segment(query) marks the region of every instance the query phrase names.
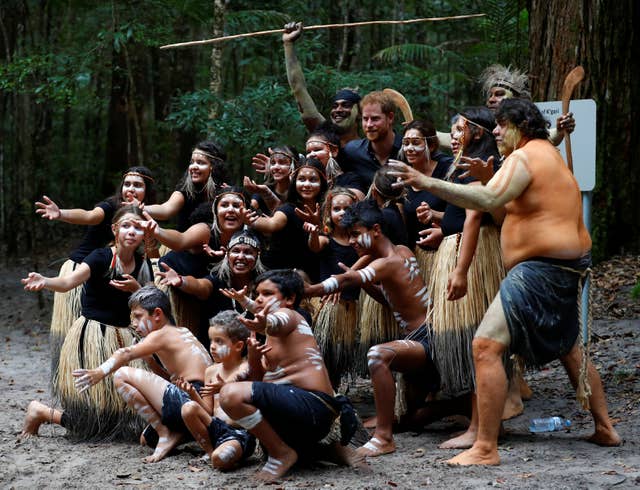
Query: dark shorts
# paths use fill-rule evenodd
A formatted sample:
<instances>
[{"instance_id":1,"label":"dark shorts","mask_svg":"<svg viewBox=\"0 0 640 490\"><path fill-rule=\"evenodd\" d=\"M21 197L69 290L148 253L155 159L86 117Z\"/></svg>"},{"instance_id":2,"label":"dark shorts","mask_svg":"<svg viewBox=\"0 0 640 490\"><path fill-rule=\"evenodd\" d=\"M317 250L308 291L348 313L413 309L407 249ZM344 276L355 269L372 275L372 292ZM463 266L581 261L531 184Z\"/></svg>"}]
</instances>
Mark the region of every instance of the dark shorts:
<instances>
[{"instance_id":1,"label":"dark shorts","mask_svg":"<svg viewBox=\"0 0 640 490\"><path fill-rule=\"evenodd\" d=\"M230 440L234 440L238 441L242 449L242 456L241 460L245 460L253 454L256 446L256 441L254 436L250 434L245 430L232 427L217 417L213 417L208 429L208 433L213 447L216 448L222 444Z\"/></svg>"},{"instance_id":2,"label":"dark shorts","mask_svg":"<svg viewBox=\"0 0 640 490\"><path fill-rule=\"evenodd\" d=\"M252 404L259 409L264 417L287 445L299 452L309 448L314 443L320 441L328 434L335 419L340 413L341 409L335 399L325 393L305 390L291 385L260 382L252 382Z\"/></svg>"},{"instance_id":3,"label":"dark shorts","mask_svg":"<svg viewBox=\"0 0 640 490\"><path fill-rule=\"evenodd\" d=\"M190 396L185 392L173 384L169 384L165 390L163 397L162 411L161 416L161 423L173 432L178 432L189 435L189 431L185 425L182 418L181 411L182 406L191 400ZM199 381L191 381L191 383L198 392L204 384Z\"/></svg>"},{"instance_id":4,"label":"dark shorts","mask_svg":"<svg viewBox=\"0 0 640 490\"><path fill-rule=\"evenodd\" d=\"M424 324L407 335L403 340L409 340L417 342L421 344L425 352L426 359L424 365L418 369L402 374L408 383L416 383L420 385L430 393L436 393L440 388L441 381L438 370L433 360L430 339L431 334L430 327Z\"/></svg>"},{"instance_id":5,"label":"dark shorts","mask_svg":"<svg viewBox=\"0 0 640 490\"><path fill-rule=\"evenodd\" d=\"M590 266L591 257L589 253L580 259L566 260L535 258L519 263L508 272L500 287L500 297L511 337L510 352L520 355L528 366L537 367L568 354L573 347L579 334L580 324L578 301L580 274Z\"/></svg>"}]
</instances>

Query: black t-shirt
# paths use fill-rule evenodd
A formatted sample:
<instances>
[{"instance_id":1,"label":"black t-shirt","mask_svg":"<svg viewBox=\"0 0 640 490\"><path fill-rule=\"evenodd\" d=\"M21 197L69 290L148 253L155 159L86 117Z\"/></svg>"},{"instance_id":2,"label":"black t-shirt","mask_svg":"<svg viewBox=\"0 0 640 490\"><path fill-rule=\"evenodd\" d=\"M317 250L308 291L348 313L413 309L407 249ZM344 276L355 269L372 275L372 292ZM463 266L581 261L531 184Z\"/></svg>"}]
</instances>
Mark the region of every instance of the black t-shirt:
<instances>
[{"instance_id":1,"label":"black t-shirt","mask_svg":"<svg viewBox=\"0 0 640 490\"><path fill-rule=\"evenodd\" d=\"M446 201L436 196L425 190L420 190L416 191L408 187L404 210L409 244L413 248L416 241L420 238L419 231L431 227L418 222L416 213L417 209L422 202L426 202L433 210L440 211L444 211L447 204ZM443 179L454 158L439 152L433 155L437 163L431 176L438 179Z\"/></svg>"},{"instance_id":2,"label":"black t-shirt","mask_svg":"<svg viewBox=\"0 0 640 490\"><path fill-rule=\"evenodd\" d=\"M335 274L340 274L344 272L338 265L338 261L350 267L358 260L358 256L354 248L349 245L342 245L336 241L331 237L329 237L329 244L319 253L320 262L319 266L320 270L319 280L322 281ZM357 286L343 290L341 296L345 300L353 300L358 298L360 290Z\"/></svg>"},{"instance_id":3,"label":"black t-shirt","mask_svg":"<svg viewBox=\"0 0 640 490\"><path fill-rule=\"evenodd\" d=\"M106 200L97 204L95 207L100 208L104 211L104 218L101 223L87 226L85 234L81 241L72 252L69 257L72 260L77 263L81 263L85 258L88 255L94 250L105 246L114 240L114 236L111 229L113 217L117 208L112 200Z\"/></svg>"},{"instance_id":4,"label":"black t-shirt","mask_svg":"<svg viewBox=\"0 0 640 490\"><path fill-rule=\"evenodd\" d=\"M82 314L88 319L94 320L109 325L121 327L127 327L130 323L130 310L128 306L128 300L132 293L119 290L109 285L110 279L108 272L113 256L111 248L99 248L90 253L84 260L91 270L91 276L84 284L81 300ZM143 263L143 259L139 254L135 254L135 269L130 275L136 278Z\"/></svg>"},{"instance_id":5,"label":"black t-shirt","mask_svg":"<svg viewBox=\"0 0 640 490\"><path fill-rule=\"evenodd\" d=\"M393 244L398 245L403 245L408 246L408 239L407 230L401 212L395 204L389 206L382 209L383 217L385 221L386 229L386 235Z\"/></svg>"},{"instance_id":6,"label":"black t-shirt","mask_svg":"<svg viewBox=\"0 0 640 490\"><path fill-rule=\"evenodd\" d=\"M319 275L319 257L308 248L308 235L303 229L303 221L295 213L295 205L291 203L286 203L277 209L287 216L287 223L284 228L271 235L268 248L264 253L262 259L264 265L270 269L289 269L296 268L304 270L310 277L313 282L317 282Z\"/></svg>"},{"instance_id":7,"label":"black t-shirt","mask_svg":"<svg viewBox=\"0 0 640 490\"><path fill-rule=\"evenodd\" d=\"M176 229L181 232L183 232L191 226L190 216L196 209L199 205L208 201L206 190L204 187L196 191L193 198L188 195L182 188L182 184L179 184L175 190L181 193L184 199L184 204L180 211L178 212Z\"/></svg>"},{"instance_id":8,"label":"black t-shirt","mask_svg":"<svg viewBox=\"0 0 640 490\"><path fill-rule=\"evenodd\" d=\"M372 181L375 173L381 166L381 164L376 157L371 145L370 141L365 138L349 141L339 153L337 160L344 172L353 171L361 177L367 188L368 188ZM396 159L399 151L402 145L402 134L394 134L394 141L389 158Z\"/></svg>"}]
</instances>

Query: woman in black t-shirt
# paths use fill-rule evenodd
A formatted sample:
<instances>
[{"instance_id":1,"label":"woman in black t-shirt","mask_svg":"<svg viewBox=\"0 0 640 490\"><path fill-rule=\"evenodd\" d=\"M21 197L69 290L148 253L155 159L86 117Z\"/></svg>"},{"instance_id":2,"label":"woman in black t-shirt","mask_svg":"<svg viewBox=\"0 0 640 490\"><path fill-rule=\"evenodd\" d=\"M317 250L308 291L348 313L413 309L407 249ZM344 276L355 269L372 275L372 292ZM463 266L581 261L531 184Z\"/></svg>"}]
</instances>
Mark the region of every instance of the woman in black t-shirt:
<instances>
[{"instance_id":1,"label":"woman in black t-shirt","mask_svg":"<svg viewBox=\"0 0 640 490\"><path fill-rule=\"evenodd\" d=\"M192 213L192 219L198 221L183 232L159 227L155 221L151 220L151 226L149 230L158 241L173 250L159 259L160 272L167 270L167 266L183 276L204 277L208 272L211 262L219 262L225 254L221 248L227 246L232 236L244 226L242 213L246 206L246 197L240 188L228 186L220 188L211 207L206 203L201 204L196 212ZM201 322L202 305L192 297L175 288L170 288L169 292L175 317L180 326L188 328L196 335Z\"/></svg>"},{"instance_id":2,"label":"woman in black t-shirt","mask_svg":"<svg viewBox=\"0 0 640 490\"><path fill-rule=\"evenodd\" d=\"M151 265L137 250L144 240L144 226L141 212L136 205L125 205L114 214L112 229L115 239L114 246L93 250L72 273L66 276L49 278L32 271L22 282L25 290L34 291L45 289L63 292L82 284L82 314L68 331L61 349L53 391L58 397L64 410L62 422L72 437L85 440L134 439L142 428L139 419L127 410L125 403L116 392L111 378L80 395L76 391L72 374L74 370L103 364L117 349L131 345L136 338L130 327L128 301L130 294L152 280ZM136 367L144 368L144 363L138 361Z\"/></svg>"},{"instance_id":3,"label":"woman in black t-shirt","mask_svg":"<svg viewBox=\"0 0 640 490\"><path fill-rule=\"evenodd\" d=\"M114 239L112 231L112 220L117 210L128 204L138 205L155 203L156 194L153 176L150 170L143 166L135 166L128 169L124 174L120 185L114 195L97 204L92 210L76 209L60 209L57 204L44 195L42 202L36 202L36 213L46 219L63 221L67 223L87 225L87 230L83 238L60 269L59 277L64 277L73 272L93 250L104 247ZM51 365L52 380L55 375L58 364L58 355L67 331L81 313L80 301L82 285L63 293L57 291L54 295L54 300L50 332Z\"/></svg>"},{"instance_id":4,"label":"woman in black t-shirt","mask_svg":"<svg viewBox=\"0 0 640 490\"><path fill-rule=\"evenodd\" d=\"M185 174L168 200L163 203L145 207L146 211L156 220L165 221L177 215L177 230L184 233L191 225L190 216L200 204L214 201L217 189L225 183L226 165L226 154L221 147L212 141L202 141L196 145L192 152L189 166Z\"/></svg>"},{"instance_id":5,"label":"woman in black t-shirt","mask_svg":"<svg viewBox=\"0 0 640 490\"><path fill-rule=\"evenodd\" d=\"M294 171L291 184L289 189L287 202L278 208L271 217L259 216L254 212L248 211L245 215L245 223L255 230L264 235L270 235L269 246L263 255L263 261L266 267L273 269L290 269L297 268L305 271L314 283L319 279L319 261L317 255L308 248L307 235L303 228L304 220L315 220L315 224L320 224L320 204L327 188L327 183L322 164L316 158L309 158Z\"/></svg>"}]
</instances>

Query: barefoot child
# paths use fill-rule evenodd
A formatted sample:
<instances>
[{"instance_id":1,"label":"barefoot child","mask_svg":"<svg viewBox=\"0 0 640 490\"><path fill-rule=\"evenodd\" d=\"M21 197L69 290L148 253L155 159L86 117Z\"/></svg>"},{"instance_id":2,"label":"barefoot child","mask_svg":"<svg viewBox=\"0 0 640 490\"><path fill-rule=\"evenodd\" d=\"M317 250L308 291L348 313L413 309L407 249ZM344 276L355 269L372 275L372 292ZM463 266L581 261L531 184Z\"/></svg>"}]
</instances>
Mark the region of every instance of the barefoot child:
<instances>
[{"instance_id":1,"label":"barefoot child","mask_svg":"<svg viewBox=\"0 0 640 490\"><path fill-rule=\"evenodd\" d=\"M188 394L156 374L126 366L131 360L149 358L155 354L170 375L185 379L198 388L203 385L205 371L211 364L211 359L204 348L187 328L174 326L168 296L154 286L146 286L134 294L129 301L132 322L138 333L144 337L138 344L118 350L106 361L94 370L80 369L73 372L76 382L76 387L80 393L91 388L113 372L117 392L157 433L159 438L153 455L145 458L144 462L155 462L161 460L176 446L188 432L181 418L181 406L189 400Z\"/></svg>"},{"instance_id":2,"label":"barefoot child","mask_svg":"<svg viewBox=\"0 0 640 490\"><path fill-rule=\"evenodd\" d=\"M250 363L251 379L262 379L263 381L248 381L225 384L220 391L220 406L238 424L259 439L268 454L268 461L257 476L261 480L271 481L283 476L297 460L301 452L308 452L316 443L328 435L336 418L342 413L343 431L342 443L347 444L351 434L345 434L347 416L355 416L353 409L344 397L334 397L326 368L311 329L297 309L303 294L303 281L294 270L276 270L266 272L256 279L257 296L254 302L243 293L230 289L227 293L256 315L254 320L242 318L243 323L251 330L267 335L265 346L260 352L262 356L261 363Z\"/></svg>"},{"instance_id":3,"label":"barefoot child","mask_svg":"<svg viewBox=\"0 0 640 490\"><path fill-rule=\"evenodd\" d=\"M420 397L423 401L428 393L438 391L439 376L431 358L428 337L427 315L430 304L430 298L413 254L407 247L393 244L384 233L384 219L381 211L374 202L367 200L355 204L347 209L342 219L342 225L349 229L351 243L361 255L368 254L373 259L368 266L360 270L346 269L345 273L333 276L319 284L308 286L304 293L313 296L327 294L354 286L361 286L379 301L389 304L405 338L371 347L367 356L374 393L377 418L377 425L373 438L357 451L361 456L377 456L395 451L392 429L396 391L392 371L414 374L421 379L419 385L425 389ZM381 286L375 286L374 282L379 282Z\"/></svg>"},{"instance_id":4,"label":"barefoot child","mask_svg":"<svg viewBox=\"0 0 640 490\"><path fill-rule=\"evenodd\" d=\"M238 320L238 313L232 310L224 310L211 319L209 331L210 341L210 353L215 363L205 371L205 385L199 393L191 384L185 381L179 381L179 386L190 395L191 400L183 405L181 410L183 421L195 439L209 456L214 469L228 470L241 460L251 456L255 447L255 438L243 430L232 427L233 422L219 405L219 392L224 384L246 378L248 371L247 362L242 358L251 332Z\"/></svg>"}]
</instances>

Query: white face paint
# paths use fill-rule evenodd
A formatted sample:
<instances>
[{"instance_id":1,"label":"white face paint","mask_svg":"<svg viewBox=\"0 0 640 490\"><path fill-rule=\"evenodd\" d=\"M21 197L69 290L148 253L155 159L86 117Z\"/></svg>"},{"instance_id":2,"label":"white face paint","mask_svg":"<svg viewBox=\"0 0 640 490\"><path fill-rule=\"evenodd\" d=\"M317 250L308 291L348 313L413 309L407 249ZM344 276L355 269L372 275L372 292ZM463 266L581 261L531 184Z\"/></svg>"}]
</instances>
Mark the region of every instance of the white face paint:
<instances>
[{"instance_id":1,"label":"white face paint","mask_svg":"<svg viewBox=\"0 0 640 490\"><path fill-rule=\"evenodd\" d=\"M124 178L121 191L123 199L129 202L133 200L134 198L141 202L144 200L146 186L143 177L127 174Z\"/></svg>"},{"instance_id":2,"label":"white face paint","mask_svg":"<svg viewBox=\"0 0 640 490\"><path fill-rule=\"evenodd\" d=\"M144 337L150 334L153 330L153 325L150 319L144 319L139 322L137 330L140 335Z\"/></svg>"},{"instance_id":3,"label":"white face paint","mask_svg":"<svg viewBox=\"0 0 640 490\"><path fill-rule=\"evenodd\" d=\"M308 200L316 198L321 188L321 180L318 171L313 168L307 167L302 167L299 171L296 177L296 188L301 197Z\"/></svg>"},{"instance_id":4,"label":"white face paint","mask_svg":"<svg viewBox=\"0 0 640 490\"><path fill-rule=\"evenodd\" d=\"M220 359L224 359L229 356L230 352L229 346L225 345L219 345L216 350L217 355Z\"/></svg>"},{"instance_id":5,"label":"white face paint","mask_svg":"<svg viewBox=\"0 0 640 490\"><path fill-rule=\"evenodd\" d=\"M132 234L136 236L144 236L144 231L139 221L125 218L121 220L117 223L118 229L118 237L123 240L129 235Z\"/></svg>"},{"instance_id":6,"label":"white face paint","mask_svg":"<svg viewBox=\"0 0 640 490\"><path fill-rule=\"evenodd\" d=\"M362 247L367 249L371 248L372 244L372 240L370 234L368 233L364 233L359 235L357 239L357 243Z\"/></svg>"}]
</instances>

